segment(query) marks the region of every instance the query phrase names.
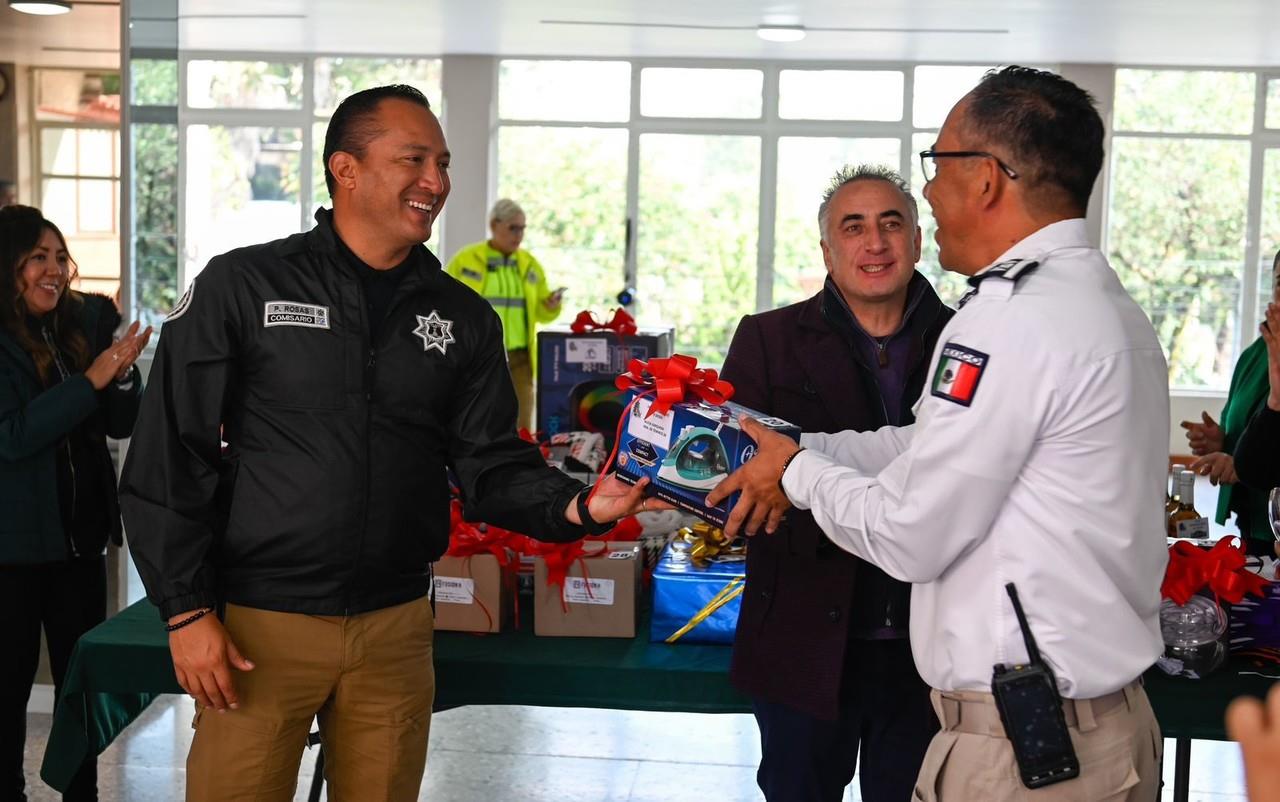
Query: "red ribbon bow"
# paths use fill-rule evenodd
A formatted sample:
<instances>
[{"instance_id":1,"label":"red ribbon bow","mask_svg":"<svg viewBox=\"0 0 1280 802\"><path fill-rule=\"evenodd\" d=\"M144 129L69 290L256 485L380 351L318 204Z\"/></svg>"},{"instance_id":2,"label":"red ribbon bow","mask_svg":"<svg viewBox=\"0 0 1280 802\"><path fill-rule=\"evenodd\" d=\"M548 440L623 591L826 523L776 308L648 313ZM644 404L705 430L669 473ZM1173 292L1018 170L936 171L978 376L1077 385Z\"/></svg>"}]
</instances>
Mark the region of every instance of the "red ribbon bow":
<instances>
[{"instance_id":1,"label":"red ribbon bow","mask_svg":"<svg viewBox=\"0 0 1280 802\"><path fill-rule=\"evenodd\" d=\"M694 398L716 406L724 404L735 393L732 384L720 378L718 372L713 369L698 369L696 358L679 354L668 357L653 358L647 362L636 359L630 361L627 371L615 378L615 386L622 391L639 390L623 410L618 423L612 451L603 464L599 477L587 500L593 499L606 472L613 466L621 440L623 428L629 418L633 406L642 396L653 395L655 399L645 417L669 412L673 404Z\"/></svg>"},{"instance_id":2,"label":"red ribbon bow","mask_svg":"<svg viewBox=\"0 0 1280 802\"><path fill-rule=\"evenodd\" d=\"M633 317L622 308L616 308L608 322L601 323L590 310L581 310L571 325L571 330L576 334L582 334L590 331L603 330L609 330L615 332L619 337L635 334L637 330L637 326Z\"/></svg>"},{"instance_id":3,"label":"red ribbon bow","mask_svg":"<svg viewBox=\"0 0 1280 802\"><path fill-rule=\"evenodd\" d=\"M562 610L568 613L568 604L564 597L564 586L571 566L576 562L582 562L582 577L587 580L586 589L587 595L591 595L588 569L585 560L601 557L609 551L608 545L597 541L590 541L599 544L601 548L589 552L583 543L587 541L580 540L564 543L546 543L529 540L525 553L542 557L546 565L547 573L546 583L550 587L558 586L561 590L560 599Z\"/></svg>"},{"instance_id":4,"label":"red ribbon bow","mask_svg":"<svg viewBox=\"0 0 1280 802\"><path fill-rule=\"evenodd\" d=\"M1218 598L1234 604L1240 602L1248 592L1263 597L1263 590L1270 582L1245 569L1245 552L1228 537L1218 541L1212 549L1206 551L1186 541L1180 541L1170 548L1170 557L1161 589L1161 595L1180 605L1186 604L1194 594L1207 587Z\"/></svg>"},{"instance_id":5,"label":"red ribbon bow","mask_svg":"<svg viewBox=\"0 0 1280 802\"><path fill-rule=\"evenodd\" d=\"M655 358L646 363L636 358L630 361L627 372L616 377L615 384L620 390L642 389L637 396L654 394L654 401L645 417L669 412L673 404L695 398L712 405L722 405L735 393L732 384L720 378L715 369L698 369L696 358L677 354L667 358Z\"/></svg>"}]
</instances>

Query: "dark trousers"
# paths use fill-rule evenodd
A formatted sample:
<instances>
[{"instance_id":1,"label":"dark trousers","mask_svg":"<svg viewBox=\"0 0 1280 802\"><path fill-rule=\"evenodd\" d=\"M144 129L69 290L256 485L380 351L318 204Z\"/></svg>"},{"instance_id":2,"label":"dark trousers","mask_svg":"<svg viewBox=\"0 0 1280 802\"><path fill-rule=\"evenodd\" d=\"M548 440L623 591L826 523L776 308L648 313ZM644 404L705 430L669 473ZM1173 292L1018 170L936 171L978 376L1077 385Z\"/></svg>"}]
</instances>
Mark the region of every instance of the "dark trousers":
<instances>
[{"instance_id":1,"label":"dark trousers","mask_svg":"<svg viewBox=\"0 0 1280 802\"><path fill-rule=\"evenodd\" d=\"M824 720L782 704L756 699L752 701L761 736L762 758L756 779L768 802L839 802L857 770L859 750L862 755L860 787L864 802L908 802L929 743L939 727L929 699L929 687L919 678L907 639L889 640L857 640L850 643L842 686L842 702L837 720Z\"/></svg>"},{"instance_id":2,"label":"dark trousers","mask_svg":"<svg viewBox=\"0 0 1280 802\"><path fill-rule=\"evenodd\" d=\"M59 697L72 649L79 636L106 618L106 579L105 558L98 557L53 564L25 566L0 566L0 630L7 646L0 662L0 802L26 802L23 762L26 727L26 709L39 662L40 632L44 629L56 693ZM81 769L63 798L80 802L96 800L96 759L90 759Z\"/></svg>"}]
</instances>

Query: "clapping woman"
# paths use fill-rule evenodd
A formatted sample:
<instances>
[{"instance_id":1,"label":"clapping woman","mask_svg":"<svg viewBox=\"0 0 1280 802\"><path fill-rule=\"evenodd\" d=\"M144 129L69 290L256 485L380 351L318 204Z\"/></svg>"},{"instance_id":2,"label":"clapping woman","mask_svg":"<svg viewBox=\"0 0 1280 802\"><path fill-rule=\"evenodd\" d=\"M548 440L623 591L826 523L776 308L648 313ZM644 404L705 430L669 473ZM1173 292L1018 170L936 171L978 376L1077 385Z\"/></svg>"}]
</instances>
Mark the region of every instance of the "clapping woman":
<instances>
[{"instance_id":1,"label":"clapping woman","mask_svg":"<svg viewBox=\"0 0 1280 802\"><path fill-rule=\"evenodd\" d=\"M0 629L5 645L0 663L0 800L24 800L23 753L27 704L38 663L42 628L47 642L56 692L60 690L72 648L79 636L106 618L105 547L122 541L114 466L105 439L130 435L141 397L141 378L134 364L151 334L134 323L118 341L112 336L122 320L113 303L104 296L86 295L69 288L76 272L60 230L34 207L0 207ZM96 768L92 760L83 767L63 799L96 800Z\"/></svg>"}]
</instances>

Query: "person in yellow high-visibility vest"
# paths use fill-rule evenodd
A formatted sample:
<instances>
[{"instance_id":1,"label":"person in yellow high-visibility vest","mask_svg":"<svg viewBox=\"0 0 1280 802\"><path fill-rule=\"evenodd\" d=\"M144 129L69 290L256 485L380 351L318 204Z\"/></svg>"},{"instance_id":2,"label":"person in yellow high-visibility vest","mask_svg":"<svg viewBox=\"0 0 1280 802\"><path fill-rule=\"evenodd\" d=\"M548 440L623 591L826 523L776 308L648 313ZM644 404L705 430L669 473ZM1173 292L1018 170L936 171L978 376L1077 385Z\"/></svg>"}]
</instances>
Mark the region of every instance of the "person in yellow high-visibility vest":
<instances>
[{"instance_id":1,"label":"person in yellow high-visibility vest","mask_svg":"<svg viewBox=\"0 0 1280 802\"><path fill-rule=\"evenodd\" d=\"M500 199L489 214L490 239L466 246L456 253L445 268L447 273L481 294L494 308L502 322L510 372L519 403L518 426L533 431L534 385L536 374L536 324L553 321L560 313L564 287L551 292L543 267L529 252L520 248L526 226L526 217L520 206L510 199Z\"/></svg>"}]
</instances>

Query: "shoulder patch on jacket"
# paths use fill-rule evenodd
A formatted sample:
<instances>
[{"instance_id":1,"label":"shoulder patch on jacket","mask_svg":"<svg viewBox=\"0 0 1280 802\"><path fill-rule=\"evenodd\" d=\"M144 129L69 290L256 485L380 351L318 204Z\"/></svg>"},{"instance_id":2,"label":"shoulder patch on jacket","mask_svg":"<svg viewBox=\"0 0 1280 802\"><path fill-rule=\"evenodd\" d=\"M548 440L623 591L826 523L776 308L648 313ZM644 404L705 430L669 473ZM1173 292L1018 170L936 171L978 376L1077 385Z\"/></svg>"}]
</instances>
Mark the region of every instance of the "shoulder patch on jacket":
<instances>
[{"instance_id":1,"label":"shoulder patch on jacket","mask_svg":"<svg viewBox=\"0 0 1280 802\"><path fill-rule=\"evenodd\" d=\"M989 360L989 355L955 343L947 343L943 348L932 382L932 395L966 407L970 406L975 395L978 384Z\"/></svg>"},{"instance_id":2,"label":"shoulder patch on jacket","mask_svg":"<svg viewBox=\"0 0 1280 802\"><path fill-rule=\"evenodd\" d=\"M460 272L465 277L475 281L481 281L483 278L483 274L469 268L462 268Z\"/></svg>"},{"instance_id":3,"label":"shoulder patch on jacket","mask_svg":"<svg viewBox=\"0 0 1280 802\"><path fill-rule=\"evenodd\" d=\"M166 317L164 322L170 322L179 318L189 309L194 295L195 279L193 279L182 296L174 307Z\"/></svg>"}]
</instances>

